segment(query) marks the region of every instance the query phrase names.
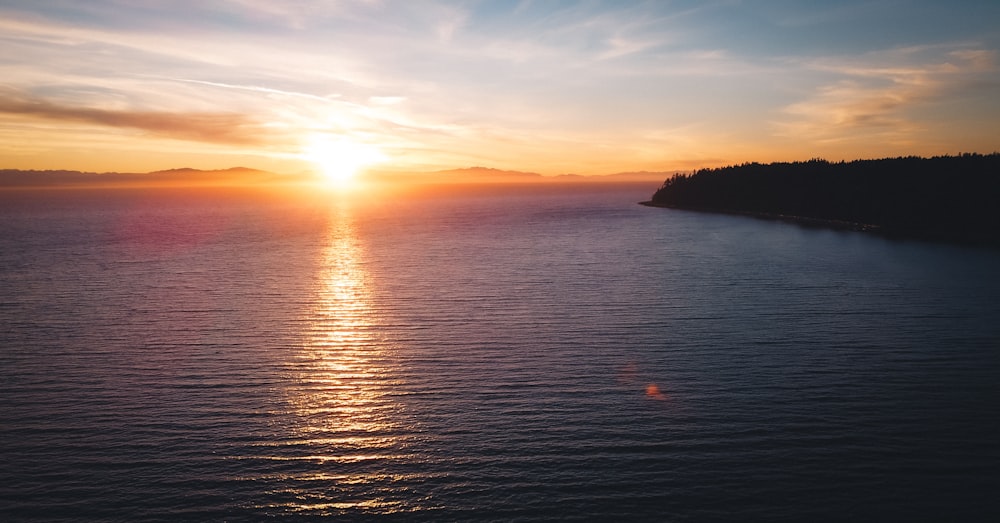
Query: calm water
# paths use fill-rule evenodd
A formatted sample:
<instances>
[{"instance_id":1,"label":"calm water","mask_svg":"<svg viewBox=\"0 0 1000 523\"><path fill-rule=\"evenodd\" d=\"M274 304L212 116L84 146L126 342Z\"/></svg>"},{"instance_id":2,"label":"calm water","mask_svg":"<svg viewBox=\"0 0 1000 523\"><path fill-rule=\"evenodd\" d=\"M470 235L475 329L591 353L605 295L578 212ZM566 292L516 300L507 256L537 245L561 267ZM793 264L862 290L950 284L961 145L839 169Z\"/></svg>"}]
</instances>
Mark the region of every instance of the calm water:
<instances>
[{"instance_id":1,"label":"calm water","mask_svg":"<svg viewBox=\"0 0 1000 523\"><path fill-rule=\"evenodd\" d=\"M1000 251L908 242L744 218L641 207L655 186L590 189L475 191L390 197L372 202L241 193L148 191L3 193L0 202L0 520L197 520L320 519L431 521L539 520L774 521L859 520L996 521L1000 512Z\"/></svg>"}]
</instances>

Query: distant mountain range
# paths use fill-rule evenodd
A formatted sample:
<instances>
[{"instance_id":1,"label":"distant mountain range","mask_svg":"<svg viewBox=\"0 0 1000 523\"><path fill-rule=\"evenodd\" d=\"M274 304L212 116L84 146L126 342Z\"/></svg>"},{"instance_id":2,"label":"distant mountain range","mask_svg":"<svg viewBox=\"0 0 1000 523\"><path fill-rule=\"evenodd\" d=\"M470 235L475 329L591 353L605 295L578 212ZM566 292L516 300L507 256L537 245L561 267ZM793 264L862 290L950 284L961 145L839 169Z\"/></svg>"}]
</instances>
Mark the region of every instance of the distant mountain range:
<instances>
[{"instance_id":1,"label":"distant mountain range","mask_svg":"<svg viewBox=\"0 0 1000 523\"><path fill-rule=\"evenodd\" d=\"M376 172L370 175L375 179L389 181L396 179L403 180L416 180L429 183L509 183L560 182L568 183L585 182L651 182L660 183L666 179L675 175L678 171L662 172L652 172L646 171L617 173L602 175L565 174L548 176L533 172L515 171L476 166L467 168L411 173Z\"/></svg>"},{"instance_id":2,"label":"distant mountain range","mask_svg":"<svg viewBox=\"0 0 1000 523\"><path fill-rule=\"evenodd\" d=\"M241 167L219 170L202 170L190 168L182 168L142 173L130 173L108 172L101 173L66 170L24 170L10 169L0 170L0 187L12 188L43 187L120 187L143 186L170 187L199 186L216 186L275 183L282 181L285 177L265 171Z\"/></svg>"},{"instance_id":3,"label":"distant mountain range","mask_svg":"<svg viewBox=\"0 0 1000 523\"><path fill-rule=\"evenodd\" d=\"M236 167L219 170L204 170L185 167L144 173L131 173L109 172L99 173L68 170L26 170L10 169L0 170L0 188L59 187L129 187L139 186L158 187L268 185L307 183L316 179L314 175L308 173L282 174L242 167ZM555 176L545 176L538 173L505 170L483 167L419 172L373 171L365 174L362 178L368 181L388 183L471 183L600 182L642 182L659 183L677 173L674 172L627 172L594 176L567 174Z\"/></svg>"}]
</instances>

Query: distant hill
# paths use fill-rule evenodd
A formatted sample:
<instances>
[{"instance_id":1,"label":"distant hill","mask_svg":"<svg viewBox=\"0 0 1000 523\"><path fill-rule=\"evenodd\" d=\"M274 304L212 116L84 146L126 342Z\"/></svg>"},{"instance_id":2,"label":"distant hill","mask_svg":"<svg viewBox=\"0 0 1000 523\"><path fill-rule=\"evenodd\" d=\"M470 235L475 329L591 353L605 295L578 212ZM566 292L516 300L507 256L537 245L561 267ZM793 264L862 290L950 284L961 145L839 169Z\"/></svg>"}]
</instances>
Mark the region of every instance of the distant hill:
<instances>
[{"instance_id":1,"label":"distant hill","mask_svg":"<svg viewBox=\"0 0 1000 523\"><path fill-rule=\"evenodd\" d=\"M544 175L534 172L515 171L476 166L474 167L414 173L384 172L375 172L367 176L371 179L386 182L405 181L424 183L458 183L462 184L491 183L533 183L537 182L548 183L591 183L610 182L614 183L641 182L660 183L665 177L673 175L677 172L651 172L647 171L625 172L603 175L562 174L553 176Z\"/></svg>"},{"instance_id":2,"label":"distant hill","mask_svg":"<svg viewBox=\"0 0 1000 523\"><path fill-rule=\"evenodd\" d=\"M143 173L109 172L99 173L68 170L20 170L12 169L0 170L0 188L59 187L137 187L229 186L308 183L317 179L313 174L282 175L255 169L240 167L216 170L204 170L186 167ZM604 175L587 176L572 174L545 176L540 173L506 170L477 166L465 168L423 172L401 172L373 170L362 175L360 179L370 182L386 184L510 184L539 183L590 183L611 182L616 183L635 182L658 183L666 176L675 174L666 172L627 172Z\"/></svg>"},{"instance_id":3,"label":"distant hill","mask_svg":"<svg viewBox=\"0 0 1000 523\"><path fill-rule=\"evenodd\" d=\"M631 172L621 172L612 174L586 177L595 181L618 182L635 182L658 181L662 180L667 177L671 177L679 173L678 171L633 171Z\"/></svg>"},{"instance_id":4,"label":"distant hill","mask_svg":"<svg viewBox=\"0 0 1000 523\"><path fill-rule=\"evenodd\" d=\"M12 169L0 170L0 188L59 187L122 187L141 186L160 187L183 186L222 186L264 184L285 181L287 177L264 171L242 167L236 167L220 170L202 170L190 168L182 168L143 173L130 173L108 172L100 173L65 170L20 170Z\"/></svg>"},{"instance_id":5,"label":"distant hill","mask_svg":"<svg viewBox=\"0 0 1000 523\"><path fill-rule=\"evenodd\" d=\"M671 177L654 193L648 205L707 211L750 214L763 217L790 219L828 225L878 231L888 235L1000 245L1000 152L987 155L973 154L927 158L908 157L833 163L818 159L802 162L761 164L753 163L703 170Z\"/></svg>"},{"instance_id":6,"label":"distant hill","mask_svg":"<svg viewBox=\"0 0 1000 523\"><path fill-rule=\"evenodd\" d=\"M537 181L542 178L542 174L531 172L513 171L477 166L473 167L438 171L423 174L429 178L451 181L476 182L504 182Z\"/></svg>"}]
</instances>

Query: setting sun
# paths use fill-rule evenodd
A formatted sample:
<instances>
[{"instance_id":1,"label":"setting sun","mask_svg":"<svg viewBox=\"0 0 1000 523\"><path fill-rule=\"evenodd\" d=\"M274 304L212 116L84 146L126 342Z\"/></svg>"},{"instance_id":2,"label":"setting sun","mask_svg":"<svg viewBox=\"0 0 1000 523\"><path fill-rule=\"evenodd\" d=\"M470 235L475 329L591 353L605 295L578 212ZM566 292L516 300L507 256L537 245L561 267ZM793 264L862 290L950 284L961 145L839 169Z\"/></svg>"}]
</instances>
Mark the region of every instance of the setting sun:
<instances>
[{"instance_id":1,"label":"setting sun","mask_svg":"<svg viewBox=\"0 0 1000 523\"><path fill-rule=\"evenodd\" d=\"M330 186L342 187L352 184L357 173L363 168L384 160L386 158L377 147L344 139L313 138L306 148L303 157L314 164L325 182Z\"/></svg>"}]
</instances>

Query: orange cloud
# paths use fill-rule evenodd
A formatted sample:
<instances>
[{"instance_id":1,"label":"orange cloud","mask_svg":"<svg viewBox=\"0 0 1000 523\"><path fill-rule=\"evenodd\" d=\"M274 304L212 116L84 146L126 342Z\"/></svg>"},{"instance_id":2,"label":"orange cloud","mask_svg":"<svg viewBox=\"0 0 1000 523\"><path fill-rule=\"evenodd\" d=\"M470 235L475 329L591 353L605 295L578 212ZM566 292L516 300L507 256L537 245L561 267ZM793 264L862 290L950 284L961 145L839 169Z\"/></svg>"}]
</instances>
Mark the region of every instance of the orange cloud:
<instances>
[{"instance_id":1,"label":"orange cloud","mask_svg":"<svg viewBox=\"0 0 1000 523\"><path fill-rule=\"evenodd\" d=\"M109 127L138 129L162 136L193 141L243 145L264 143L259 124L245 115L234 113L182 113L146 111L115 110L62 105L14 91L0 92L0 113L36 117L50 120L80 122Z\"/></svg>"},{"instance_id":2,"label":"orange cloud","mask_svg":"<svg viewBox=\"0 0 1000 523\"><path fill-rule=\"evenodd\" d=\"M844 78L820 88L810 97L785 107L783 111L789 119L773 123L781 135L810 138L819 141L868 140L876 136L884 140L905 140L925 128L910 111L918 107L948 99L975 83L977 74L996 70L996 57L993 51L968 49L951 52L932 61L907 65L894 65L914 61L913 56L928 51L923 48L906 48L867 57L860 62L835 63L831 62L815 63L812 67L818 70L843 76Z\"/></svg>"}]
</instances>

